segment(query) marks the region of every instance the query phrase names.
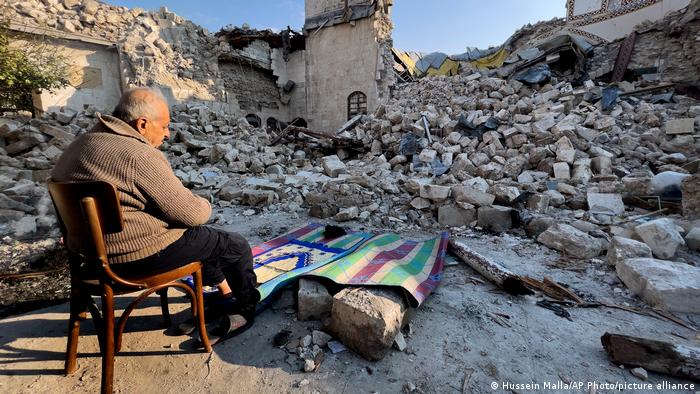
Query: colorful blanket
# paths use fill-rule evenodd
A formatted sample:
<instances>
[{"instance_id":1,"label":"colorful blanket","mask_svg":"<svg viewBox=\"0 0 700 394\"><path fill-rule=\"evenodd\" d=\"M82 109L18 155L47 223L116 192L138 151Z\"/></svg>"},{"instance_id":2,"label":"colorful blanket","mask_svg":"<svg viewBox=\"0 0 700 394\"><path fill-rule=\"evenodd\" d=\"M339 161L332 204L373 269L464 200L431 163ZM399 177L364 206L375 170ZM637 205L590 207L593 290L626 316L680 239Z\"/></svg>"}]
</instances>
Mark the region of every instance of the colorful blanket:
<instances>
[{"instance_id":1,"label":"colorful blanket","mask_svg":"<svg viewBox=\"0 0 700 394\"><path fill-rule=\"evenodd\" d=\"M438 285L441 279L449 234L443 231L440 237L423 241L405 240L395 234L383 234L375 237L365 243L352 253L338 258L331 264L326 264L305 275L324 277L340 284L353 285L370 285L395 286L403 288L411 296L413 307L418 307Z\"/></svg>"},{"instance_id":2,"label":"colorful blanket","mask_svg":"<svg viewBox=\"0 0 700 394\"><path fill-rule=\"evenodd\" d=\"M258 288L263 301L270 295L287 284L298 276L318 268L349 254L373 235L360 232L352 232L338 238L330 239L324 236L324 224L312 223L294 230L277 238L257 246L252 249L254 260L254 270L257 276Z\"/></svg>"}]
</instances>

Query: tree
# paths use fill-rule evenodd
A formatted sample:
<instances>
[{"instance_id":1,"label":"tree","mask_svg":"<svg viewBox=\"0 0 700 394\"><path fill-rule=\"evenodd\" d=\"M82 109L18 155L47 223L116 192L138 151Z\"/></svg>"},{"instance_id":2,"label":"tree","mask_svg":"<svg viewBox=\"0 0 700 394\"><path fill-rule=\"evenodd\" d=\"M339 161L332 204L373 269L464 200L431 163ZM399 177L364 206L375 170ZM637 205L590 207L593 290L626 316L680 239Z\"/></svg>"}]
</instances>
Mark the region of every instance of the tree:
<instances>
[{"instance_id":1,"label":"tree","mask_svg":"<svg viewBox=\"0 0 700 394\"><path fill-rule=\"evenodd\" d=\"M46 36L10 32L7 23L0 19L0 109L24 110L36 113L33 104L32 94L45 90L50 92L67 86L69 73L72 67L70 62L66 55L62 54L58 47L50 45ZM23 45L11 45L12 39L20 39Z\"/></svg>"}]
</instances>

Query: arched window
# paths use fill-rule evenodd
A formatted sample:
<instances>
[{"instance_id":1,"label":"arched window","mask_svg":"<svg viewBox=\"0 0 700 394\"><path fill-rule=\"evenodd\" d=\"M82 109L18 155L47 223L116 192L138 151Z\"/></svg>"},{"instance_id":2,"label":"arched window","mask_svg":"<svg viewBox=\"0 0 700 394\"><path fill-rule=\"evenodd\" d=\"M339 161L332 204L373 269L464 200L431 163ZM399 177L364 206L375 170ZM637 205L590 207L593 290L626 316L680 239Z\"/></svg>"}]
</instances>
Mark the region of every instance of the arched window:
<instances>
[{"instance_id":1,"label":"arched window","mask_svg":"<svg viewBox=\"0 0 700 394\"><path fill-rule=\"evenodd\" d=\"M254 114L249 114L245 116L245 118L250 125L257 128L261 127L261 118L258 116Z\"/></svg>"},{"instance_id":2,"label":"arched window","mask_svg":"<svg viewBox=\"0 0 700 394\"><path fill-rule=\"evenodd\" d=\"M273 117L269 117L266 122L267 128L274 131L279 130L279 123L277 119Z\"/></svg>"},{"instance_id":3,"label":"arched window","mask_svg":"<svg viewBox=\"0 0 700 394\"><path fill-rule=\"evenodd\" d=\"M363 92L357 91L350 94L348 98L348 120L355 116L359 114L367 114L367 97Z\"/></svg>"},{"instance_id":4,"label":"arched window","mask_svg":"<svg viewBox=\"0 0 700 394\"><path fill-rule=\"evenodd\" d=\"M290 123L291 127L292 126L307 128L308 126L308 125L305 119L299 117L294 119Z\"/></svg>"}]
</instances>

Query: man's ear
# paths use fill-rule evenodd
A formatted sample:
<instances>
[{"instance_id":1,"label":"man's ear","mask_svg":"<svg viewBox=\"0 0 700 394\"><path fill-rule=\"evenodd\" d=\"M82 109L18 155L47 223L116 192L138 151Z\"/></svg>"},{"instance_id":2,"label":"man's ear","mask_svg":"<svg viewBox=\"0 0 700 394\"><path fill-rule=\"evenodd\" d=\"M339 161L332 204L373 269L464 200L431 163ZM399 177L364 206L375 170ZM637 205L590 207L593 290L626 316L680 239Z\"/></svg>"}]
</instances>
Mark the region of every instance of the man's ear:
<instances>
[{"instance_id":1,"label":"man's ear","mask_svg":"<svg viewBox=\"0 0 700 394\"><path fill-rule=\"evenodd\" d=\"M146 130L147 123L147 119L143 118L138 118L134 121L135 127L135 128L141 135L145 134Z\"/></svg>"}]
</instances>

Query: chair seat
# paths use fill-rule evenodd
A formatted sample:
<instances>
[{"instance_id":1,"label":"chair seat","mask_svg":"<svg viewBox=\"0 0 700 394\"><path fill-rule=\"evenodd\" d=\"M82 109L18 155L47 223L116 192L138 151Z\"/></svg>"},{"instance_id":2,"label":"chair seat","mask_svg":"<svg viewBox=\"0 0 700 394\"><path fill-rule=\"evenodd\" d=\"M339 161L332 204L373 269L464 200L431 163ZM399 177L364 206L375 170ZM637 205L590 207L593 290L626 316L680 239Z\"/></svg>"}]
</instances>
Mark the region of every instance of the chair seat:
<instances>
[{"instance_id":1,"label":"chair seat","mask_svg":"<svg viewBox=\"0 0 700 394\"><path fill-rule=\"evenodd\" d=\"M121 276L125 280L136 283L144 283L143 289L150 288L158 286L175 281L183 277L190 275L196 271L201 267L201 263L197 261L185 265L181 267L160 273L152 274L149 276ZM92 295L100 295L102 290L98 279L85 279L80 281L81 290ZM129 286L125 286L115 283L112 287L115 294L122 295L137 292L143 290Z\"/></svg>"}]
</instances>

